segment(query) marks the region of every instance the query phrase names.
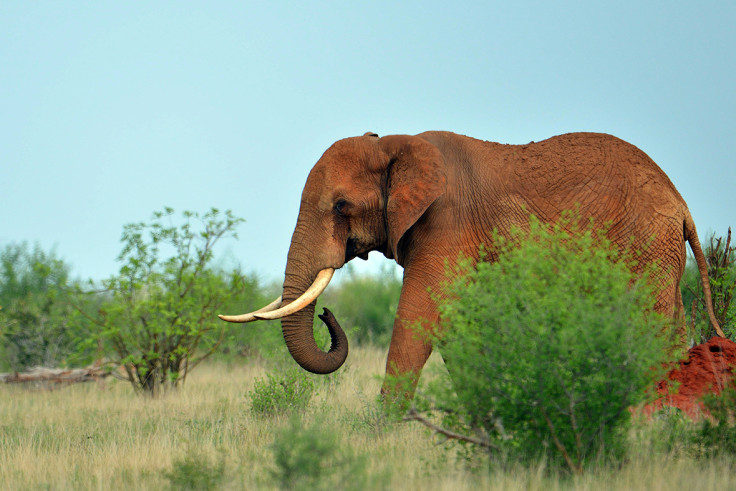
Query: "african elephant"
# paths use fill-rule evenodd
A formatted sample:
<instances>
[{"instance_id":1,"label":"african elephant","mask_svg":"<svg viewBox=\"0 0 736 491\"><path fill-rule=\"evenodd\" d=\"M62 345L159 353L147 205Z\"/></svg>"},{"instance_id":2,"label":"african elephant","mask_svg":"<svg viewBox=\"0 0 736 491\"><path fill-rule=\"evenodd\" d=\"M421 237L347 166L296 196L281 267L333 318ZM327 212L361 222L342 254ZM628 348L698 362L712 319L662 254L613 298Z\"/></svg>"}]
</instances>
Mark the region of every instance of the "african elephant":
<instances>
[{"instance_id":1,"label":"african elephant","mask_svg":"<svg viewBox=\"0 0 736 491\"><path fill-rule=\"evenodd\" d=\"M678 284L686 264L685 242L690 242L701 276L712 324L719 330L711 306L707 267L692 218L685 202L663 171L640 149L608 134L572 133L525 145L509 145L483 141L452 133L432 131L413 136L395 135L380 137L372 133L335 142L312 168L302 194L300 209L287 260L282 297L257 312L220 318L235 322L281 318L284 339L292 356L304 369L316 373L329 373L341 367L348 353L347 338L329 310L320 316L330 331L332 342L329 352L320 351L313 337L314 304L335 271L356 256L365 259L370 251L379 251L404 267L403 284L387 360L386 375L408 375L415 381L433 349L410 328L419 321L426 330L437 324L440 317L430 291L438 292L445 277L445 259L455 260L460 253L478 259L480 244L490 244L493 229L507 236L512 226L528 223L530 212L543 221L556 221L564 210L579 209L582 218L592 217L597 224L609 223L608 238L622 248L632 246L645 252L639 266L658 260L656 311L671 316L682 317L683 307Z\"/></svg>"}]
</instances>

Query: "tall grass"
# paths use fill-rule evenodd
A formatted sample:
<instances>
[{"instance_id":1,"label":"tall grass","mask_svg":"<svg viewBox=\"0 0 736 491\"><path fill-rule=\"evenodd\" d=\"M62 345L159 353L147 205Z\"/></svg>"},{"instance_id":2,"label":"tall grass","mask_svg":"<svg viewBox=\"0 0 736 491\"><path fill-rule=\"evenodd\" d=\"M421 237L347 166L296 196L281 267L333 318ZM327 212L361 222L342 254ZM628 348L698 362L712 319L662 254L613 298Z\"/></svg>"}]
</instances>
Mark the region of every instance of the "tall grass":
<instances>
[{"instance_id":1,"label":"tall grass","mask_svg":"<svg viewBox=\"0 0 736 491\"><path fill-rule=\"evenodd\" d=\"M273 442L293 422L287 414L265 417L252 413L248 396L256 379L267 375L264 365L212 363L195 372L182 389L154 400L135 395L126 383L110 380L101 385L78 385L50 392L7 386L0 387L0 489L164 489L172 485L172 474L183 467L182 462L195 463L222 474L215 482L223 489L275 489ZM733 489L736 484L733 460L696 461L653 453L644 446L630 462L617 469L595 470L577 478L559 479L546 473L542 464L531 469L516 467L479 471L456 453L437 443L441 441L416 423L386 423L375 401L384 368L385 352L364 346L353 351L338 377L315 377L316 395L301 416L304 425L324 424L324 431L334 431L344 452L366 457L365 474L382 478L367 481L366 487L397 489L609 489ZM440 365L439 358L434 356L429 364Z\"/></svg>"}]
</instances>

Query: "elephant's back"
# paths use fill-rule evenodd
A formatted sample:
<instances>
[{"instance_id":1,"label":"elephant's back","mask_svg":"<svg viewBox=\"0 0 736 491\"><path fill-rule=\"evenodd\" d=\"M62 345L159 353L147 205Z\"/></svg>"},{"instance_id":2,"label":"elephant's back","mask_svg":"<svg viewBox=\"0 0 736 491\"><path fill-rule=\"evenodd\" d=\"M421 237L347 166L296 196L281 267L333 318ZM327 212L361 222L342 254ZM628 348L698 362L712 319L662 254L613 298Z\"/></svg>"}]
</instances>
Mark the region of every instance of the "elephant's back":
<instances>
[{"instance_id":1,"label":"elephant's back","mask_svg":"<svg viewBox=\"0 0 736 491\"><path fill-rule=\"evenodd\" d=\"M596 223L609 226L611 238L624 243L631 237L636 237L635 242L643 244L653 235L658 235L660 239L677 242L678 248L683 239L683 224L689 212L684 201L668 177L647 154L635 146L611 135L598 133L570 133L523 145L512 145L487 142L445 132L430 132L420 136L436 143L458 176L455 180L462 185L465 195L472 196L483 210L478 216L489 216L491 228L503 229L531 213L546 221L558 220L563 211L579 209L582 219L593 218Z\"/></svg>"},{"instance_id":2,"label":"elephant's back","mask_svg":"<svg viewBox=\"0 0 736 491\"><path fill-rule=\"evenodd\" d=\"M538 142L507 149L506 163L521 194L529 197L536 207L565 209L580 205L588 209L592 216L609 217L614 218L624 214L639 214L656 213L681 220L686 210L684 201L668 177L647 154L635 146L611 135L596 133L569 133Z\"/></svg>"}]
</instances>

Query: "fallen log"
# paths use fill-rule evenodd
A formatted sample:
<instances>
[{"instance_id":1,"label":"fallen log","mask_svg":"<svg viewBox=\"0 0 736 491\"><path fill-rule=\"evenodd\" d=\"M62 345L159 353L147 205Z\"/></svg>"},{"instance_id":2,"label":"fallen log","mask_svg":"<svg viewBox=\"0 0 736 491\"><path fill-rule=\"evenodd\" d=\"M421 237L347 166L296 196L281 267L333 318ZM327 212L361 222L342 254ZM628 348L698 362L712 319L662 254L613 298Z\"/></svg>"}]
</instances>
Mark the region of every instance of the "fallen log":
<instances>
[{"instance_id":1,"label":"fallen log","mask_svg":"<svg viewBox=\"0 0 736 491\"><path fill-rule=\"evenodd\" d=\"M0 383L16 383L30 385L36 387L54 388L60 386L84 382L97 381L110 375L109 371L102 367L95 366L78 369L55 369L43 367L34 367L25 372L17 372L0 374Z\"/></svg>"}]
</instances>

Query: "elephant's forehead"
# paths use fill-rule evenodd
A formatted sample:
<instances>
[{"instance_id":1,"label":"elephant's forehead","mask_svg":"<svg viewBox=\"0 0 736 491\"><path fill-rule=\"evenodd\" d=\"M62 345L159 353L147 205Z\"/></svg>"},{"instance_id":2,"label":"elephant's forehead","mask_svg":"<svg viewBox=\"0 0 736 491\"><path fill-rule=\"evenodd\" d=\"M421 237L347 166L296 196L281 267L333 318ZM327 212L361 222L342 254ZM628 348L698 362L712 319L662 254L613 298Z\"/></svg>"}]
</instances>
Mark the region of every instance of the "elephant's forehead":
<instances>
[{"instance_id":1,"label":"elephant's forehead","mask_svg":"<svg viewBox=\"0 0 736 491\"><path fill-rule=\"evenodd\" d=\"M366 164L370 157L369 153L370 149L361 141L352 138L336 142L329 148L315 165L310 174L309 180L321 186L332 187L342 184L346 184L355 179L366 168Z\"/></svg>"},{"instance_id":2,"label":"elephant's forehead","mask_svg":"<svg viewBox=\"0 0 736 491\"><path fill-rule=\"evenodd\" d=\"M375 146L371 145L364 138L356 137L341 140L333 144L322 156L310 172L303 194L303 201L319 207L331 207L336 196L341 194L354 195L366 190L372 180L373 175L369 163L377 159Z\"/></svg>"},{"instance_id":3,"label":"elephant's forehead","mask_svg":"<svg viewBox=\"0 0 736 491\"><path fill-rule=\"evenodd\" d=\"M353 170L359 166L364 167L374 150L373 146L368 144L364 138L354 137L337 141L329 148L325 152L315 167L319 166L323 167L327 173L325 177L338 177L342 175L345 170Z\"/></svg>"},{"instance_id":4,"label":"elephant's forehead","mask_svg":"<svg viewBox=\"0 0 736 491\"><path fill-rule=\"evenodd\" d=\"M348 169L341 167L321 165L317 165L311 171L304 189L303 198L312 204L331 205L334 195L342 189L354 187L355 182L353 175Z\"/></svg>"},{"instance_id":5,"label":"elephant's forehead","mask_svg":"<svg viewBox=\"0 0 736 491\"><path fill-rule=\"evenodd\" d=\"M333 167L325 165L320 161L311 171L308 178L302 194L302 202L313 207L322 208L327 208L331 207L336 189L344 187L344 183L345 172L340 171Z\"/></svg>"}]
</instances>

